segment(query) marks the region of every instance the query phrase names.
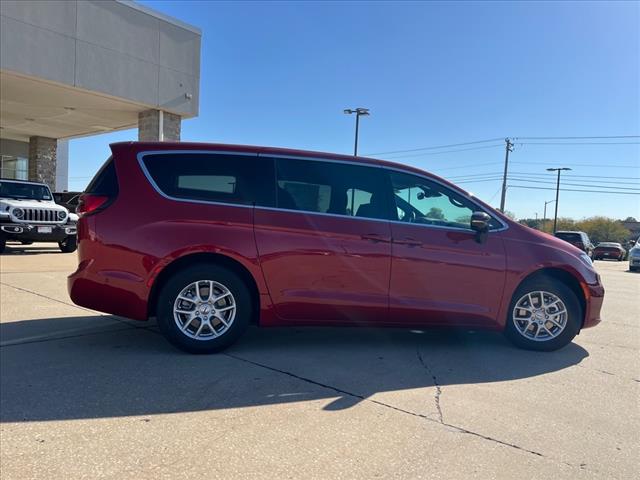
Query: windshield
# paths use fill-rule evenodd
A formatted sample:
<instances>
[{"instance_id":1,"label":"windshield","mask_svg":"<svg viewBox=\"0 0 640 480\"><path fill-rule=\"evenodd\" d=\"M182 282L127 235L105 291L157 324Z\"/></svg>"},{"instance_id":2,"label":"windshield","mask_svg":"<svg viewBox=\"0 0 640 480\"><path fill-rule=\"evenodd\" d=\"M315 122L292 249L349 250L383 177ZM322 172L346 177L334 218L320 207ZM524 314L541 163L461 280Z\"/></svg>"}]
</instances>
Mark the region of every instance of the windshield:
<instances>
[{"instance_id":1,"label":"windshield","mask_svg":"<svg viewBox=\"0 0 640 480\"><path fill-rule=\"evenodd\" d=\"M0 197L4 198L23 199L46 200L51 200L52 198L51 193L48 187L44 185L25 183L2 181L0 183Z\"/></svg>"}]
</instances>

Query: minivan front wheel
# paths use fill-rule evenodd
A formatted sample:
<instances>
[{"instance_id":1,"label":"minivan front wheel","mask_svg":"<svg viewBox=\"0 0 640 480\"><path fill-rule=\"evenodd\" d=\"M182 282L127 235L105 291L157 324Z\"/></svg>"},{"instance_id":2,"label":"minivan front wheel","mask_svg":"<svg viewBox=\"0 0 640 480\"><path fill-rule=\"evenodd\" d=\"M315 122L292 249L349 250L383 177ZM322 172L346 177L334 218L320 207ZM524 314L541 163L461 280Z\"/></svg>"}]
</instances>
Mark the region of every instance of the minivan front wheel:
<instances>
[{"instance_id":1,"label":"minivan front wheel","mask_svg":"<svg viewBox=\"0 0 640 480\"><path fill-rule=\"evenodd\" d=\"M252 305L251 296L247 287L240 277L231 270L211 264L191 267L180 271L169 279L163 287L158 298L157 313L158 324L163 334L174 346L191 353L211 353L219 351L234 343L241 335L249 323L252 313Z\"/></svg>"},{"instance_id":2,"label":"minivan front wheel","mask_svg":"<svg viewBox=\"0 0 640 480\"><path fill-rule=\"evenodd\" d=\"M581 323L582 313L580 304L574 292L566 285L554 279L538 278L526 282L518 288L512 299L509 310L505 334L515 345L526 349L544 351L552 351L563 347L572 341L579 331Z\"/></svg>"}]
</instances>

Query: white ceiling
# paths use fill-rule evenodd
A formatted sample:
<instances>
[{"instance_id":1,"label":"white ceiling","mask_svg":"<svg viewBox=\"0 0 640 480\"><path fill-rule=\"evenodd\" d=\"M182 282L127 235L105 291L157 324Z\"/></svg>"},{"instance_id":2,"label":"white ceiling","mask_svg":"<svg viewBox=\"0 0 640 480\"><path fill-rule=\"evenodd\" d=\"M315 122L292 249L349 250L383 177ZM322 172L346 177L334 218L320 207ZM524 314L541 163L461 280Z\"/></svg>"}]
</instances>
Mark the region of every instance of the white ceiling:
<instances>
[{"instance_id":1,"label":"white ceiling","mask_svg":"<svg viewBox=\"0 0 640 480\"><path fill-rule=\"evenodd\" d=\"M138 112L153 108L146 105L127 102L76 88L63 86L13 74L5 71L0 71L0 138L24 141L28 141L30 136L42 136L54 138L65 138L82 136L137 127Z\"/></svg>"}]
</instances>

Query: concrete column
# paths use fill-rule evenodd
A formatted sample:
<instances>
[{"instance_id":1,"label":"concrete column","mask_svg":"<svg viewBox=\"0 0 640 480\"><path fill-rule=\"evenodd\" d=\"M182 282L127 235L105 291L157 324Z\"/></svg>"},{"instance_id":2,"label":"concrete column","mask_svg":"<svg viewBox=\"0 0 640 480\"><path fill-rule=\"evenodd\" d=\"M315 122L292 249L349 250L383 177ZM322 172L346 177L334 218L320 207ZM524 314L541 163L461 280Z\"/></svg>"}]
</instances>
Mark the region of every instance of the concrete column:
<instances>
[{"instance_id":1,"label":"concrete column","mask_svg":"<svg viewBox=\"0 0 640 480\"><path fill-rule=\"evenodd\" d=\"M181 116L159 110L148 110L138 113L138 137L139 141L180 141L181 125Z\"/></svg>"},{"instance_id":2,"label":"concrete column","mask_svg":"<svg viewBox=\"0 0 640 480\"><path fill-rule=\"evenodd\" d=\"M68 190L68 180L69 144L69 140L58 140L57 144L56 159L56 178L55 191L60 192Z\"/></svg>"},{"instance_id":3,"label":"concrete column","mask_svg":"<svg viewBox=\"0 0 640 480\"><path fill-rule=\"evenodd\" d=\"M56 162L57 140L52 138L36 136L32 136L29 141L29 154L28 177L30 181L36 181L45 183L54 191L56 187Z\"/></svg>"}]
</instances>

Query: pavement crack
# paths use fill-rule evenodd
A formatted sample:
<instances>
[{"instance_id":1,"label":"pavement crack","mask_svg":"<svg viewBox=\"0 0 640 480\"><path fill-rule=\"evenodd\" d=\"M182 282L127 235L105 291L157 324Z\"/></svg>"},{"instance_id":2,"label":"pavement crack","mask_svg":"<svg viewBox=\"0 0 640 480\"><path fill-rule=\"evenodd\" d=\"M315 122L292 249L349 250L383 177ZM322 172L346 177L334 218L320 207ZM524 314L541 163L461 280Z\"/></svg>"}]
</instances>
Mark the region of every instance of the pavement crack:
<instances>
[{"instance_id":1,"label":"pavement crack","mask_svg":"<svg viewBox=\"0 0 640 480\"><path fill-rule=\"evenodd\" d=\"M223 353L223 355L248 364L291 377L304 382L327 389L331 390L337 393L368 402L402 413L416 417L436 424L445 426L459 433L466 434L472 436L504 446L539 457L555 461L561 461L551 457L547 457L542 453L522 447L516 444L508 442L439 420L436 420L426 415L414 412L355 393L351 392L298 375L291 372L273 367L238 356L228 353ZM579 468L578 466L562 462L572 467Z\"/></svg>"},{"instance_id":2,"label":"pavement crack","mask_svg":"<svg viewBox=\"0 0 640 480\"><path fill-rule=\"evenodd\" d=\"M436 376L428 365L423 358L418 345L416 345L416 354L419 361L424 368L432 379L435 389L435 393L434 400L439 419L439 423L444 424L443 414L440 401L442 393L442 388L438 381Z\"/></svg>"}]
</instances>

